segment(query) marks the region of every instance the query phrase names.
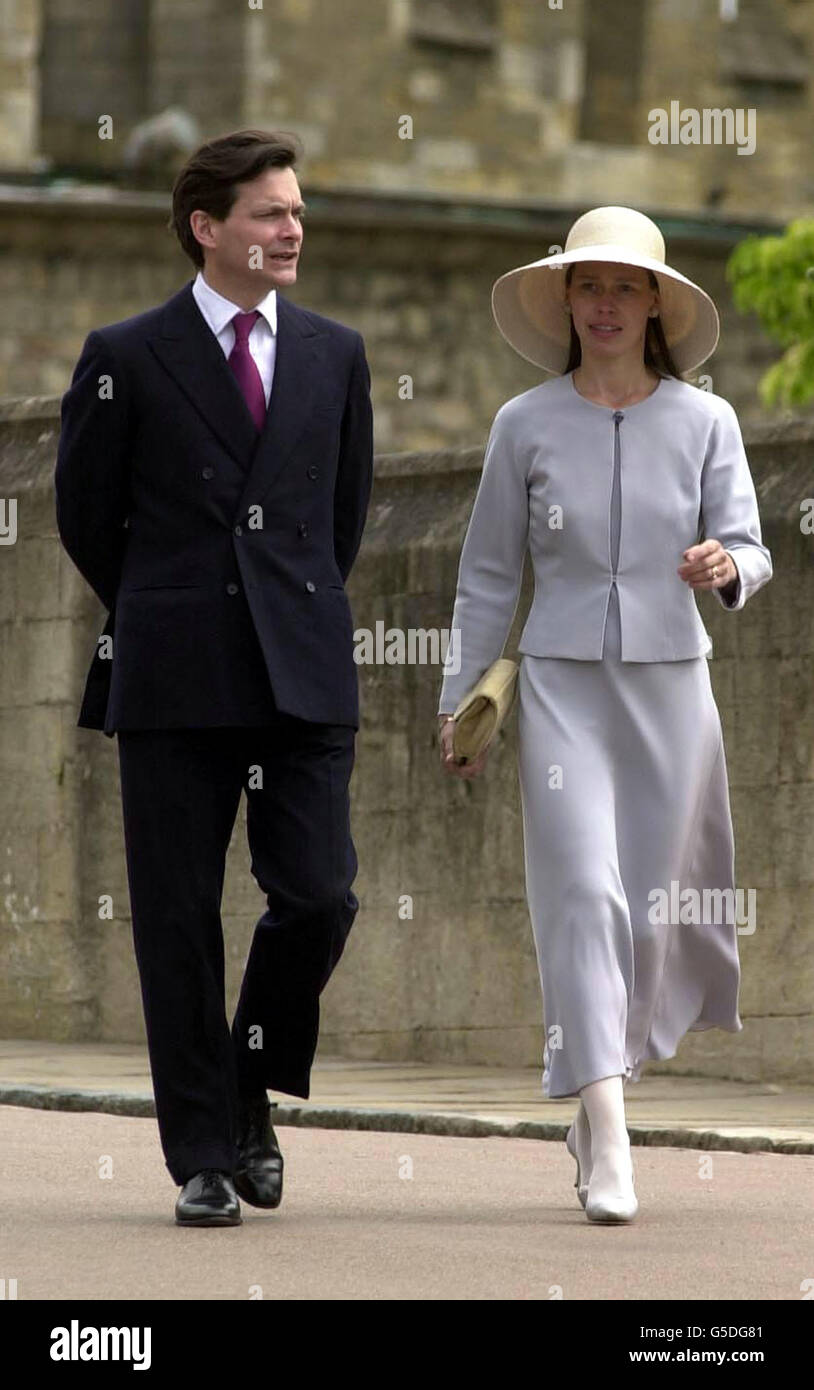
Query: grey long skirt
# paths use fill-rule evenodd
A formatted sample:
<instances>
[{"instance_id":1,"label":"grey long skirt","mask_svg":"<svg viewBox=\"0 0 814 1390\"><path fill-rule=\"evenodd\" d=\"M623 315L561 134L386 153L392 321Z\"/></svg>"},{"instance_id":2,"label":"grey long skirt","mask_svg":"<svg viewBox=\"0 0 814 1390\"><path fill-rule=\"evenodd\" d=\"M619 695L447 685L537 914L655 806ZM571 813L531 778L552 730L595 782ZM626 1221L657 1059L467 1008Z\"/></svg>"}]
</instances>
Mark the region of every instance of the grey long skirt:
<instances>
[{"instance_id":1,"label":"grey long skirt","mask_svg":"<svg viewBox=\"0 0 814 1390\"><path fill-rule=\"evenodd\" d=\"M734 913L707 909L707 922L689 906L676 920L675 895L687 889L734 889L734 847L723 737L706 658L654 663L622 663L617 592L612 584L602 661L583 661L522 655L518 680L518 765L523 815L526 887L542 988L545 1038L542 1092L550 1098L574 1095L589 1082L617 1074L638 1082L644 1061L672 1057L685 1032L717 1027L734 1033L743 1029L737 1008L740 973ZM667 925L654 919L652 890L669 894L676 881Z\"/></svg>"}]
</instances>

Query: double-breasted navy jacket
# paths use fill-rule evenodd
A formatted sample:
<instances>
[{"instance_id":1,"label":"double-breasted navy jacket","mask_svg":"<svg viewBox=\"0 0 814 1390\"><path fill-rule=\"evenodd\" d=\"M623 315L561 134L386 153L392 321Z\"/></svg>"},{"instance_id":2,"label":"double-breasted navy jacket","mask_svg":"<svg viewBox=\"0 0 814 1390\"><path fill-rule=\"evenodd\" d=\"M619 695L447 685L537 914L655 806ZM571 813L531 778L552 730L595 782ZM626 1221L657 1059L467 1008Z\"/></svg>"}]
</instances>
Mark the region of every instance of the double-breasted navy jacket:
<instances>
[{"instance_id":1,"label":"double-breasted navy jacket","mask_svg":"<svg viewBox=\"0 0 814 1390\"><path fill-rule=\"evenodd\" d=\"M90 665L78 724L111 733L120 728L194 727L247 721L262 704L261 682L270 681L277 709L307 720L359 727L359 710L352 616L344 586L360 546L372 484L373 455L370 377L362 338L355 330L293 304L278 293L277 349L272 391L264 427L259 434L226 358L196 305L190 282L160 307L89 333L63 401L55 478L57 526L65 549L109 612L103 635L112 637L112 660L101 640Z\"/></svg>"}]
</instances>

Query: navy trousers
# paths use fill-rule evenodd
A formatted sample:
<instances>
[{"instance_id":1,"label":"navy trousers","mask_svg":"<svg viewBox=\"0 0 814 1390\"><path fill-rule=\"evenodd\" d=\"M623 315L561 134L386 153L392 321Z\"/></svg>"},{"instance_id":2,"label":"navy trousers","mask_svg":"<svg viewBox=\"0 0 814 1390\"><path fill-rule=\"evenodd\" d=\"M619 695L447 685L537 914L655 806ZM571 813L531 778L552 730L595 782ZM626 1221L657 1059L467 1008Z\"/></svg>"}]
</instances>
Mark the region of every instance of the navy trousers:
<instances>
[{"instance_id":1,"label":"navy trousers","mask_svg":"<svg viewBox=\"0 0 814 1390\"><path fill-rule=\"evenodd\" d=\"M275 710L264 726L117 731L125 842L135 951L139 972L159 1131L166 1164L177 1185L205 1167L235 1169L238 1095L272 1089L307 1099L319 1028L319 997L342 953L359 904L351 888L358 867L349 821L349 787L356 733L352 727L311 723ZM244 789L252 873L266 897L268 908L257 921L231 1029L225 1014L224 943L220 911L227 850Z\"/></svg>"}]
</instances>

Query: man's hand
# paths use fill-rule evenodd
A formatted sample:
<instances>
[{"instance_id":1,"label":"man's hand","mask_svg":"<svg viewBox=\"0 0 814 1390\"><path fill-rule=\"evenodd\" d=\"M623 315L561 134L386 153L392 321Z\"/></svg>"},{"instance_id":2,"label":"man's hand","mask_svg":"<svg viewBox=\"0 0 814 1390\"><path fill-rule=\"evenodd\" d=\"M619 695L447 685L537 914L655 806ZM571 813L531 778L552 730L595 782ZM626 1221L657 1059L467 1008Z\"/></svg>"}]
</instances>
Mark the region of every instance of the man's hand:
<instances>
[{"instance_id":1,"label":"man's hand","mask_svg":"<svg viewBox=\"0 0 814 1390\"><path fill-rule=\"evenodd\" d=\"M734 584L738 578L738 570L729 553L725 551L718 540L710 538L699 544L689 548L683 552L685 563L680 566L677 572L682 580L689 583L692 589L703 589L726 588Z\"/></svg>"},{"instance_id":2,"label":"man's hand","mask_svg":"<svg viewBox=\"0 0 814 1390\"><path fill-rule=\"evenodd\" d=\"M451 715L439 714L438 722L441 763L445 771L452 775L466 779L474 778L482 771L488 757L488 749L484 750L477 759L466 763L460 763L455 760L453 750L453 741L455 720Z\"/></svg>"}]
</instances>

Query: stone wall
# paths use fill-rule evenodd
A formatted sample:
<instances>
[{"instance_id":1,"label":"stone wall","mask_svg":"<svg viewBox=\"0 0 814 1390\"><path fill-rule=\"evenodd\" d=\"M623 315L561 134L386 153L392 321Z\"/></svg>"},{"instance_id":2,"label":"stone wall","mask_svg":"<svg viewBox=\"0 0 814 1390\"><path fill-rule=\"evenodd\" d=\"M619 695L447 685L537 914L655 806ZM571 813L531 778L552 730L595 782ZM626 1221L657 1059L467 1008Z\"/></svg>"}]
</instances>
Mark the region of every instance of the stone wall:
<instances>
[{"instance_id":1,"label":"stone wall","mask_svg":"<svg viewBox=\"0 0 814 1390\"><path fill-rule=\"evenodd\" d=\"M17 542L0 548L0 1036L133 1042L143 1039L140 996L131 943L115 740L75 727L84 676L105 614L59 544L54 518L53 471L59 424L55 399L28 399L0 406L0 498L17 500ZM522 838L513 721L501 737L484 776L470 783L445 777L438 764L434 719L441 673L432 666L360 666L362 721L352 788L353 828L361 867L355 886L362 906L342 961L323 995L321 1051L355 1058L538 1066L542 1047L540 990L524 892ZM715 646L711 674L724 725L737 844L737 884L758 889L757 931L741 937L743 1033L734 1036L717 1030L687 1036L676 1059L649 1069L751 1080L810 1081L814 1038L814 541L800 532L800 501L811 494L814 428L799 425L750 429L746 440L776 577L740 614L727 614L705 593L699 600ZM377 457L374 493L362 548L349 585L356 627L444 628L449 625L461 543L483 459L478 448ZM250 873L242 803L229 854L224 899L229 1005L232 1009L253 926L266 903ZM506 654L512 654L530 594L529 574ZM412 916L400 915L403 894L412 900Z\"/></svg>"},{"instance_id":2,"label":"stone wall","mask_svg":"<svg viewBox=\"0 0 814 1390\"><path fill-rule=\"evenodd\" d=\"M298 283L285 293L295 302L353 326L364 334L371 369L377 448L382 451L438 449L485 440L493 415L504 400L536 384L544 374L518 356L500 336L490 312L492 282L508 269L538 259L564 243L569 227L585 206L554 208L527 202L499 205L453 197L415 198L376 193L364 196L306 187L309 210ZM0 325L0 396L60 394L66 389L87 332L160 304L195 274L166 225L170 205L165 195L93 189L24 190L0 187L0 293L5 310ZM755 318L736 314L724 272L731 249L749 230L773 231L771 223L731 222L712 216L661 220L673 265L709 290L719 307L723 326L718 350L703 368L716 392L731 400L745 422L762 414L756 392L757 380L780 353L763 335ZM409 396L400 389L407 376Z\"/></svg>"}]
</instances>

